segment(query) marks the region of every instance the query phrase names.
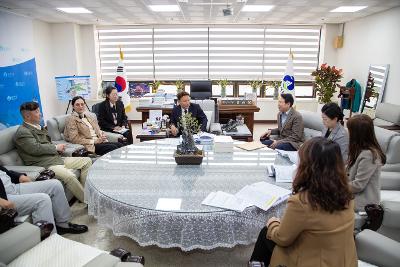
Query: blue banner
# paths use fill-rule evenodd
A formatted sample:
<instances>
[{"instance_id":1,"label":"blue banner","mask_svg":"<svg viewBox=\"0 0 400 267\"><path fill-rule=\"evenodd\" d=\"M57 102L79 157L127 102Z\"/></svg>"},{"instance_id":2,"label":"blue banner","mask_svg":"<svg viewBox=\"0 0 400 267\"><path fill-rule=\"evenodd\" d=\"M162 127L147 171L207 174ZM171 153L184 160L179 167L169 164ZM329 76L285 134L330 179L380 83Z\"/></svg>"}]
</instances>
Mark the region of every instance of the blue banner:
<instances>
[{"instance_id":1,"label":"blue banner","mask_svg":"<svg viewBox=\"0 0 400 267\"><path fill-rule=\"evenodd\" d=\"M40 98L37 78L35 58L32 59L19 64L4 67L0 67L0 129L21 124L23 121L19 111L19 107L23 102L34 101L38 102L41 108Z\"/></svg>"}]
</instances>

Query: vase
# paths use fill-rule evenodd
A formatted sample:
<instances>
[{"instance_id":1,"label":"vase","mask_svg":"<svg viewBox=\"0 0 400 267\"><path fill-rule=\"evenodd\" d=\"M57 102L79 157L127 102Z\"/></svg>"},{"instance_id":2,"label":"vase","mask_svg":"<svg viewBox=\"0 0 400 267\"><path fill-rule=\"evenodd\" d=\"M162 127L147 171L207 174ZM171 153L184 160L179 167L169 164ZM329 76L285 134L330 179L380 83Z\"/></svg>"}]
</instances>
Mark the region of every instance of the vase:
<instances>
[{"instance_id":1,"label":"vase","mask_svg":"<svg viewBox=\"0 0 400 267\"><path fill-rule=\"evenodd\" d=\"M273 98L275 100L277 100L279 96L279 87L274 87L274 91Z\"/></svg>"},{"instance_id":2,"label":"vase","mask_svg":"<svg viewBox=\"0 0 400 267\"><path fill-rule=\"evenodd\" d=\"M224 98L226 97L226 89L227 88L223 87L221 89L221 97Z\"/></svg>"}]
</instances>

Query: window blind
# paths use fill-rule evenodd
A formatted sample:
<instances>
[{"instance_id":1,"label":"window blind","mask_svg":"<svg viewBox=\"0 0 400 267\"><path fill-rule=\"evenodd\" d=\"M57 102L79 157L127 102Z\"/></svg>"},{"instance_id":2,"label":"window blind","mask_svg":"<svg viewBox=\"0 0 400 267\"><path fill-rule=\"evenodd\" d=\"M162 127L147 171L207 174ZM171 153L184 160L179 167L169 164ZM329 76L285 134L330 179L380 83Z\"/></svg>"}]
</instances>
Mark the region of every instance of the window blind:
<instances>
[{"instance_id":1,"label":"window blind","mask_svg":"<svg viewBox=\"0 0 400 267\"><path fill-rule=\"evenodd\" d=\"M124 63L128 81L129 80L153 80L154 76L153 63L153 27L120 27L102 28L98 30L99 46L99 52L102 81L110 81L115 79L117 67L120 55L118 51L121 46L124 56Z\"/></svg>"}]
</instances>

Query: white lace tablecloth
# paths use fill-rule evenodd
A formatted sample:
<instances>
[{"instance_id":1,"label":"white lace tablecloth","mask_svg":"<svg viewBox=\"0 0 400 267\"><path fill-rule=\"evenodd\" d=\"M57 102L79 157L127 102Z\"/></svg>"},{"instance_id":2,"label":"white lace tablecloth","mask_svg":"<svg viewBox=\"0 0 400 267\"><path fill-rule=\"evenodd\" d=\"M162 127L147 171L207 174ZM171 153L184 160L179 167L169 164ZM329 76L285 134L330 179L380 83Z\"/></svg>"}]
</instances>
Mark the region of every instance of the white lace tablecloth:
<instances>
[{"instance_id":1,"label":"white lace tablecloth","mask_svg":"<svg viewBox=\"0 0 400 267\"><path fill-rule=\"evenodd\" d=\"M174 160L173 153L177 143L177 139L163 139L136 144L116 150L96 160L89 172L86 183L85 192L85 197L88 204L89 214L97 218L99 224L109 227L115 235L127 236L138 242L141 246L156 245L163 248L178 247L184 251L199 249L209 250L218 247L232 247L239 244L249 244L255 242L260 229L264 226L267 219L273 216L281 217L284 210L285 202L266 212L255 207L251 207L242 212L229 211L200 204L211 191L222 191L234 194L246 185L262 181L275 182L267 176L266 165L275 163L288 164L284 159L277 157L275 152L267 148L250 152L235 148L233 153L213 153L210 147L204 147L207 153L201 166L177 166ZM180 205L177 210L171 211L155 210L160 198L180 200ZM278 184L288 189L289 184Z\"/></svg>"}]
</instances>

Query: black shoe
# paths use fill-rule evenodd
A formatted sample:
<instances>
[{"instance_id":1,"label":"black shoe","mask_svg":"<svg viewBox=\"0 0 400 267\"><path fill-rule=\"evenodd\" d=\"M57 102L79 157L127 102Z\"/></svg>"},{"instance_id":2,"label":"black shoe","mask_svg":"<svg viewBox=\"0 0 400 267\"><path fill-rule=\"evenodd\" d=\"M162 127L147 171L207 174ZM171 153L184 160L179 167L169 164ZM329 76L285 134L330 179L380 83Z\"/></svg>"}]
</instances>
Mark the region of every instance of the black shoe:
<instances>
[{"instance_id":1,"label":"black shoe","mask_svg":"<svg viewBox=\"0 0 400 267\"><path fill-rule=\"evenodd\" d=\"M56 226L57 232L60 235L67 234L65 233L76 234L80 234L88 231L88 227L86 225L82 225L70 223L68 223L69 228L59 227L61 226Z\"/></svg>"}]
</instances>

